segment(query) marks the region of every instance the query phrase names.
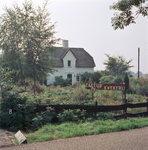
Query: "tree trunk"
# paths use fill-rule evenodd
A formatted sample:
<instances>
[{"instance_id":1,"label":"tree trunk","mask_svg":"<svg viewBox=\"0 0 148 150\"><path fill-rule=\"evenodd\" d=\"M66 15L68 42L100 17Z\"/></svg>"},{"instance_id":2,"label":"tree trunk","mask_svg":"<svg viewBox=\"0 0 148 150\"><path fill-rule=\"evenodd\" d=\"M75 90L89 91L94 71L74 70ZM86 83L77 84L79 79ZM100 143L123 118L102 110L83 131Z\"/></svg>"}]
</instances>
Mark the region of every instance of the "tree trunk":
<instances>
[{"instance_id":1,"label":"tree trunk","mask_svg":"<svg viewBox=\"0 0 148 150\"><path fill-rule=\"evenodd\" d=\"M35 90L36 82L35 75L34 77L34 96L35 94Z\"/></svg>"}]
</instances>

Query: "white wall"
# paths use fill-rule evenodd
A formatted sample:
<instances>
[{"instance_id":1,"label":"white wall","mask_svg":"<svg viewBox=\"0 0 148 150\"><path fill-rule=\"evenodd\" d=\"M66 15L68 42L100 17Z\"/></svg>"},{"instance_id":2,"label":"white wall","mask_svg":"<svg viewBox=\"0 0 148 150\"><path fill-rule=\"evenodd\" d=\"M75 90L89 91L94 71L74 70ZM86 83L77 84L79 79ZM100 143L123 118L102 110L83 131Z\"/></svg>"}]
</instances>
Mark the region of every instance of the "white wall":
<instances>
[{"instance_id":1,"label":"white wall","mask_svg":"<svg viewBox=\"0 0 148 150\"><path fill-rule=\"evenodd\" d=\"M94 72L94 68L79 68L75 67L76 59L74 55L73 55L71 51L69 51L65 56L63 59L64 67L59 68L57 67L52 69L55 69L59 71L55 72L53 73L55 74L49 74L49 77L47 79L47 85L52 84L53 84L55 80L54 81L55 76L62 76L64 80L65 79L67 78L67 74L72 74L72 85L76 83L77 82L76 80L77 74L81 74L85 72ZM68 60L71 60L71 67L68 67Z\"/></svg>"}]
</instances>

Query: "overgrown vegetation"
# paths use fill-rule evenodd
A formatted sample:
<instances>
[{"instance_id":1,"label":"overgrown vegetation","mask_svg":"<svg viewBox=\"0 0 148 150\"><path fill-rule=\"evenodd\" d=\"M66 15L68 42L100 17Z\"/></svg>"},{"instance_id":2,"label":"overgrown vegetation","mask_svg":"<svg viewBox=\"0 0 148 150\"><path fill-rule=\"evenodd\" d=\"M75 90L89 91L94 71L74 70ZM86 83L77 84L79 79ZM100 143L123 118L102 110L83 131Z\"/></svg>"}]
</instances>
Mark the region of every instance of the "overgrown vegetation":
<instances>
[{"instance_id":1,"label":"overgrown vegetation","mask_svg":"<svg viewBox=\"0 0 148 150\"><path fill-rule=\"evenodd\" d=\"M122 113L122 111L111 112L107 113L97 113L95 118L94 114L89 114L84 111L76 110L64 110L57 114L53 108L47 108L47 111L39 113L33 113L37 105L52 104L72 104L91 105L95 105L96 100L99 105L118 105L122 104L122 92L118 91L107 91L91 90L85 89L85 85L81 83L77 83L73 88L73 86L63 87L57 86L59 87L47 87L44 85L40 86L43 92L37 92L37 94L30 93L29 84L25 91L25 87L20 86L13 87L10 91L4 94L1 100L1 111L0 115L1 121L1 128L7 128L10 130L15 131L19 129L24 130L33 129L37 130L40 127L48 123L61 123L69 121L79 122L83 122L91 120L102 119L108 118L111 119L114 114ZM147 87L148 83L148 79L144 78L136 79L129 77L129 88L130 92L127 95L127 101L131 103L146 102L146 93L143 94L143 89L146 90L146 89L140 87ZM127 111L132 113L146 111L146 108L139 108L135 109L128 109ZM12 114L8 111L13 108L15 110ZM39 91L38 89L35 90Z\"/></svg>"},{"instance_id":2,"label":"overgrown vegetation","mask_svg":"<svg viewBox=\"0 0 148 150\"><path fill-rule=\"evenodd\" d=\"M39 142L53 140L61 138L67 138L79 136L90 135L94 135L102 133L107 133L111 132L122 131L132 129L139 128L143 127L148 126L148 118L141 118L137 119L133 118L127 118L129 119L113 120L109 120L111 119L105 120L96 120L92 122L88 122L88 121L84 123L80 122L79 124L72 122L68 122L57 125L48 124L41 128L37 131L33 133L28 134L24 134L27 139L28 143L37 142Z\"/></svg>"}]
</instances>

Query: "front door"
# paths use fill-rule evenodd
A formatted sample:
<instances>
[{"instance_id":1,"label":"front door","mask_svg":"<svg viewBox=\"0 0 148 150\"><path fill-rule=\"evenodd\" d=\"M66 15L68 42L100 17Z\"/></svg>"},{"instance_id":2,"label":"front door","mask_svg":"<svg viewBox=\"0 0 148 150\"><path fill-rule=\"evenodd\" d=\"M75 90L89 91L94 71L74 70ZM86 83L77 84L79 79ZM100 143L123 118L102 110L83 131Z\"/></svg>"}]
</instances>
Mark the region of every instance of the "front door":
<instances>
[{"instance_id":1,"label":"front door","mask_svg":"<svg viewBox=\"0 0 148 150\"><path fill-rule=\"evenodd\" d=\"M70 84L72 84L72 74L67 74L67 78L70 78L71 79Z\"/></svg>"}]
</instances>

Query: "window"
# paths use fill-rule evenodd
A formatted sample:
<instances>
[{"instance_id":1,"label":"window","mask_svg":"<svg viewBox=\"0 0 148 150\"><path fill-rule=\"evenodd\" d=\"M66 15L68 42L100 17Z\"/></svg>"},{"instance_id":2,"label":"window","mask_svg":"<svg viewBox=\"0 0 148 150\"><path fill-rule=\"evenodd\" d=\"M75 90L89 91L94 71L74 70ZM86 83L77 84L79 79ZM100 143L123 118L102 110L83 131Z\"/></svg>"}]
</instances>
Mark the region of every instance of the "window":
<instances>
[{"instance_id":1,"label":"window","mask_svg":"<svg viewBox=\"0 0 148 150\"><path fill-rule=\"evenodd\" d=\"M71 62L72 61L68 60L68 67L71 67Z\"/></svg>"},{"instance_id":2,"label":"window","mask_svg":"<svg viewBox=\"0 0 148 150\"><path fill-rule=\"evenodd\" d=\"M77 81L79 81L79 75L77 75Z\"/></svg>"}]
</instances>

